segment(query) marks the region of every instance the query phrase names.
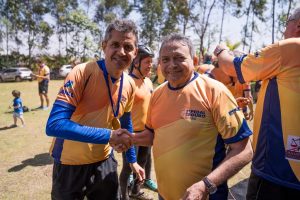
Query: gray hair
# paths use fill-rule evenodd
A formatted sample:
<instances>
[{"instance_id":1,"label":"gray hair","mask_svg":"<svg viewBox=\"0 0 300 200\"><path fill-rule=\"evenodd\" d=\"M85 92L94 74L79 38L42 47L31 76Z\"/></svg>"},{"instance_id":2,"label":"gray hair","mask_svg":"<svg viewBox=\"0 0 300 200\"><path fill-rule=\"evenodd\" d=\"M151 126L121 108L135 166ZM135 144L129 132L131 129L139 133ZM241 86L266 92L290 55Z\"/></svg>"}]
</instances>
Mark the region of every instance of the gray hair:
<instances>
[{"instance_id":1,"label":"gray hair","mask_svg":"<svg viewBox=\"0 0 300 200\"><path fill-rule=\"evenodd\" d=\"M300 6L298 9L297 7L288 19L289 20L299 20L300 18Z\"/></svg>"},{"instance_id":2,"label":"gray hair","mask_svg":"<svg viewBox=\"0 0 300 200\"><path fill-rule=\"evenodd\" d=\"M165 45L171 42L175 42L174 41L178 42L182 42L188 46L190 52L191 58L194 58L195 52L194 47L191 40L187 37L182 34L178 33L173 33L165 37L164 38L161 45L159 53L160 54L162 49L164 46Z\"/></svg>"},{"instance_id":3,"label":"gray hair","mask_svg":"<svg viewBox=\"0 0 300 200\"><path fill-rule=\"evenodd\" d=\"M135 44L137 47L138 41L138 32L137 28L135 24L132 20L122 19L117 19L110 23L106 29L104 38L104 42L107 42L111 37L111 32L114 30L124 33L132 33L134 34L136 38L136 42Z\"/></svg>"}]
</instances>

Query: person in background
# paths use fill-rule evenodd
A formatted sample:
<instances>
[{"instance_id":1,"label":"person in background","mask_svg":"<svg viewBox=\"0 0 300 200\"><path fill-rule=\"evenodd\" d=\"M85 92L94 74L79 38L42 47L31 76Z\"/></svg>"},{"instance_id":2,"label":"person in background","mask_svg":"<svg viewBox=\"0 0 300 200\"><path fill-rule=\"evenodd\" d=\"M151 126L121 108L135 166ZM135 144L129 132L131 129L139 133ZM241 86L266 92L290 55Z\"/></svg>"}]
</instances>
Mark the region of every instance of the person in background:
<instances>
[{"instance_id":1,"label":"person in background","mask_svg":"<svg viewBox=\"0 0 300 200\"><path fill-rule=\"evenodd\" d=\"M133 104L132 111L133 130L137 134L145 129L146 117L149 103L153 89L153 85L151 81L148 77L151 71L154 54L152 50L148 46L142 45L138 45L138 53L136 57L133 61L129 74L133 79L135 83L136 87L136 92ZM128 191L128 180L131 170L123 152L123 167L120 176L120 183L122 195L122 200L128 200L130 195L131 198L148 200L146 199L153 199L141 191L141 185L138 181L133 181L131 186L131 190ZM151 165L152 161L151 156L151 147L137 146L137 161L140 166L145 169L146 177L144 184L145 185L154 191L157 190L157 186L155 182L150 178L151 170Z\"/></svg>"},{"instance_id":2,"label":"person in background","mask_svg":"<svg viewBox=\"0 0 300 200\"><path fill-rule=\"evenodd\" d=\"M21 119L20 120L22 124L21 127L24 127L25 125L25 123L23 115L23 110L22 99L20 98L21 94L21 92L17 90L13 90L12 93L12 94L14 98L13 102L13 106L14 112L13 110L13 115L14 125L13 123L12 127L17 127L17 119Z\"/></svg>"},{"instance_id":3,"label":"person in background","mask_svg":"<svg viewBox=\"0 0 300 200\"><path fill-rule=\"evenodd\" d=\"M219 44L216 48L214 52L218 59L220 68L227 74L234 77L237 77L240 83L262 80L262 83L259 94L254 118L253 137L254 156L252 163L252 169L248 185L247 200L292 200L300 197L300 127L299 123L300 115L300 59L299 55L300 49L300 8L297 8L287 20L286 27L284 34L285 39L268 46L254 53L239 57L235 57L229 53L228 48L225 44Z\"/></svg>"},{"instance_id":4,"label":"person in background","mask_svg":"<svg viewBox=\"0 0 300 200\"><path fill-rule=\"evenodd\" d=\"M46 110L49 108L49 104L48 89L50 77L50 70L48 66L43 62L41 58L37 58L36 62L39 65L38 74L32 74L32 76L36 77L38 82L38 88L41 105L37 108L40 109ZM44 101L46 101L46 105L45 107Z\"/></svg>"}]
</instances>

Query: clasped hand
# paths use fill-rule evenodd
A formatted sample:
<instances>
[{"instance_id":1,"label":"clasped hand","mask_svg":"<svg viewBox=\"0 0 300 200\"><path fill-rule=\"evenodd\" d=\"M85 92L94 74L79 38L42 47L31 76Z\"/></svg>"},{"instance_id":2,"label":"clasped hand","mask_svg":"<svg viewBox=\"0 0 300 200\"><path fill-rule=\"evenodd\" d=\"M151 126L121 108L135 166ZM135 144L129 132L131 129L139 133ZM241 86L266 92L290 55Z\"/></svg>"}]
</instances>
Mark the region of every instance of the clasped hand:
<instances>
[{"instance_id":1,"label":"clasped hand","mask_svg":"<svg viewBox=\"0 0 300 200\"><path fill-rule=\"evenodd\" d=\"M109 142L110 146L112 146L118 153L123 152L127 150L133 145L133 140L132 142L133 136L134 135L130 133L125 129L117 129L119 130L114 130L111 132L111 136Z\"/></svg>"}]
</instances>

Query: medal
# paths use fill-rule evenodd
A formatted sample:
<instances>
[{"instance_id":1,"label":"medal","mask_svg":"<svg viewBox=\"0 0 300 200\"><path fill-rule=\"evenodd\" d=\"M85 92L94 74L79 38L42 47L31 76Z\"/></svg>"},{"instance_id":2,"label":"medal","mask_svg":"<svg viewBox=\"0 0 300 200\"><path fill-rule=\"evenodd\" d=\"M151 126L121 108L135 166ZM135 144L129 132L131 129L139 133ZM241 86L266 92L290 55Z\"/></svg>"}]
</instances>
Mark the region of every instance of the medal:
<instances>
[{"instance_id":1,"label":"medal","mask_svg":"<svg viewBox=\"0 0 300 200\"><path fill-rule=\"evenodd\" d=\"M123 84L123 72L121 76L119 91L118 93L118 97L116 105L116 110L114 110L114 106L111 92L109 84L108 74L106 69L104 60L100 60L102 61L97 61L98 65L99 65L103 72L107 88L108 88L108 93L114 117L112 120L112 127L115 131L116 130L120 128L121 128L121 124L118 118L117 118L118 116L120 104L122 94Z\"/></svg>"},{"instance_id":2,"label":"medal","mask_svg":"<svg viewBox=\"0 0 300 200\"><path fill-rule=\"evenodd\" d=\"M116 130L121 128L121 124L119 120L119 119L114 117L112 121L112 124L113 130Z\"/></svg>"}]
</instances>

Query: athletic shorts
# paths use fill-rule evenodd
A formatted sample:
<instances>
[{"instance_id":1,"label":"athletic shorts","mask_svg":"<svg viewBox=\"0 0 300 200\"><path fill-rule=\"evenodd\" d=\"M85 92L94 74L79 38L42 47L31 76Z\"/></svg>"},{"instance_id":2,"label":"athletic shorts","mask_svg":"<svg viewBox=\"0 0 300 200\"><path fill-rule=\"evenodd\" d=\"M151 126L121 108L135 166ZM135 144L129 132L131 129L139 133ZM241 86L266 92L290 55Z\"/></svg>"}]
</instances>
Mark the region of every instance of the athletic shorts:
<instances>
[{"instance_id":1,"label":"athletic shorts","mask_svg":"<svg viewBox=\"0 0 300 200\"><path fill-rule=\"evenodd\" d=\"M19 113L15 112L13 112L13 116L19 118L23 116L23 112Z\"/></svg>"},{"instance_id":2,"label":"athletic shorts","mask_svg":"<svg viewBox=\"0 0 300 200\"><path fill-rule=\"evenodd\" d=\"M298 190L282 186L267 180L255 175L254 173L251 173L248 184L248 188L246 200L292 200L299 199L300 197L300 190Z\"/></svg>"},{"instance_id":3,"label":"athletic shorts","mask_svg":"<svg viewBox=\"0 0 300 200\"><path fill-rule=\"evenodd\" d=\"M108 159L95 163L83 165L65 165L57 163L54 163L53 168L52 186L52 190L51 194L52 200L83 200L85 196L90 200L97 200L101 199L106 200L119 200L118 185L117 162L112 154Z\"/></svg>"},{"instance_id":4,"label":"athletic shorts","mask_svg":"<svg viewBox=\"0 0 300 200\"><path fill-rule=\"evenodd\" d=\"M49 81L48 80L44 80L38 83L39 94L47 94L48 92L48 85Z\"/></svg>"}]
</instances>

